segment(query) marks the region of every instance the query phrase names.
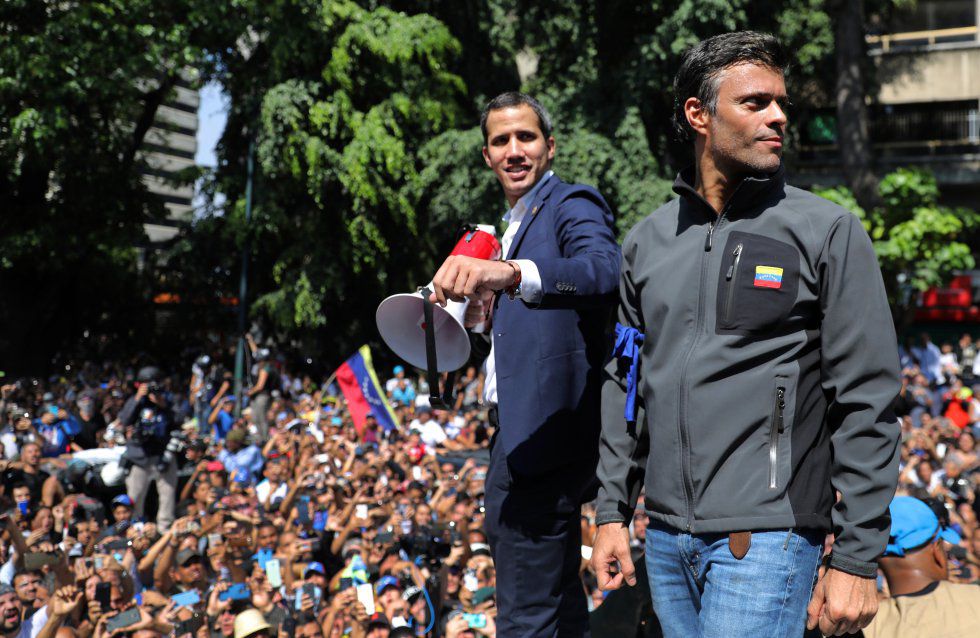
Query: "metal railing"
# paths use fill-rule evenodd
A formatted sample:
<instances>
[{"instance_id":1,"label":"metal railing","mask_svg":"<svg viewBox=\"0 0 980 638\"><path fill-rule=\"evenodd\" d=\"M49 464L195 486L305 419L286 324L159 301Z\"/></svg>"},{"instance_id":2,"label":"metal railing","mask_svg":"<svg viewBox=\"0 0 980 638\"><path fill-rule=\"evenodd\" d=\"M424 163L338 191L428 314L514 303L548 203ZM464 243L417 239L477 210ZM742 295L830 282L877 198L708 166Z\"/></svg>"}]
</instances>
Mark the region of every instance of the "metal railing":
<instances>
[{"instance_id":1,"label":"metal railing","mask_svg":"<svg viewBox=\"0 0 980 638\"><path fill-rule=\"evenodd\" d=\"M975 25L962 27L879 35L866 35L866 42L871 46L879 45L882 51L888 52L893 44L906 45L910 46L923 44L932 45L943 42L964 42L977 39L978 27Z\"/></svg>"},{"instance_id":2,"label":"metal railing","mask_svg":"<svg viewBox=\"0 0 980 638\"><path fill-rule=\"evenodd\" d=\"M929 141L968 143L977 144L980 140L980 131L978 131L978 109L974 107L952 109L939 111L927 110L914 110L890 112L886 110L875 113L871 123L871 135L873 142L880 143L922 142Z\"/></svg>"},{"instance_id":3,"label":"metal railing","mask_svg":"<svg viewBox=\"0 0 980 638\"><path fill-rule=\"evenodd\" d=\"M933 152L957 152L958 147L980 145L980 109L976 103L960 103L942 105L934 104L910 105L876 105L870 109L870 137L874 146L893 147L905 147L928 146L935 147ZM801 147L810 150L828 150L836 147L836 114L829 110L821 110L800 123L802 132Z\"/></svg>"}]
</instances>

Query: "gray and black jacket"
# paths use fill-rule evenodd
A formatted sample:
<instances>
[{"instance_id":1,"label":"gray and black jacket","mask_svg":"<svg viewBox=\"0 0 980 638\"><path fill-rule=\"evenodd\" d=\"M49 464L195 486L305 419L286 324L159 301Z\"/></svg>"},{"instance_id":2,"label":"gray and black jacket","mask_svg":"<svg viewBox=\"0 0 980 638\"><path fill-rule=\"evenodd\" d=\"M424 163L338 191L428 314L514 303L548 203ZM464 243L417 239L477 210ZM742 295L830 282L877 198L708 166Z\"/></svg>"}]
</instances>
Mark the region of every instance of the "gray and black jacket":
<instances>
[{"instance_id":1,"label":"gray and black jacket","mask_svg":"<svg viewBox=\"0 0 980 638\"><path fill-rule=\"evenodd\" d=\"M900 388L896 338L880 272L870 240L858 219L845 209L805 191L785 185L782 167L776 174L745 178L720 216L693 189L693 169L680 173L673 188L680 195L636 225L624 241L618 321L644 334L637 374L636 422L624 419L627 361L614 357L607 366L602 392L602 433L600 445L598 523L629 520L643 486L646 509L653 519L680 530L701 533L797 528L832 529L836 535L830 565L855 575L874 576L876 559L886 547L890 522L887 511L897 484L900 428L889 407Z\"/></svg>"}]
</instances>

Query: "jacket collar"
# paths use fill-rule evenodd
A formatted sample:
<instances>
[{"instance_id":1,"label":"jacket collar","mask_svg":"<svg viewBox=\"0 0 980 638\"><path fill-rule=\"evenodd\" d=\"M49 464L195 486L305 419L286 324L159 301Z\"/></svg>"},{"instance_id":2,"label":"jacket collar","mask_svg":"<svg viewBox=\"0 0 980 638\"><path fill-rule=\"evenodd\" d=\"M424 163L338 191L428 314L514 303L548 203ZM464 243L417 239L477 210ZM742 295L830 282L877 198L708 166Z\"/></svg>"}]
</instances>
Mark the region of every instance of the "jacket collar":
<instances>
[{"instance_id":1,"label":"jacket collar","mask_svg":"<svg viewBox=\"0 0 980 638\"><path fill-rule=\"evenodd\" d=\"M730 217L747 209L764 198L771 192L782 192L785 185L785 169L782 163L774 173L756 173L745 177L736 188L735 192L725 206L726 216ZM695 166L689 166L678 173L673 185L673 189L675 193L711 213L712 218L716 215L716 211L708 203L694 188L696 181Z\"/></svg>"},{"instance_id":2,"label":"jacket collar","mask_svg":"<svg viewBox=\"0 0 980 638\"><path fill-rule=\"evenodd\" d=\"M537 217L539 212L558 184L562 183L558 175L552 174L542 186L538 190L532 201L528 202L528 208L525 212L522 222L512 242L508 257L506 258L513 259L517 257L519 249L527 230Z\"/></svg>"}]
</instances>

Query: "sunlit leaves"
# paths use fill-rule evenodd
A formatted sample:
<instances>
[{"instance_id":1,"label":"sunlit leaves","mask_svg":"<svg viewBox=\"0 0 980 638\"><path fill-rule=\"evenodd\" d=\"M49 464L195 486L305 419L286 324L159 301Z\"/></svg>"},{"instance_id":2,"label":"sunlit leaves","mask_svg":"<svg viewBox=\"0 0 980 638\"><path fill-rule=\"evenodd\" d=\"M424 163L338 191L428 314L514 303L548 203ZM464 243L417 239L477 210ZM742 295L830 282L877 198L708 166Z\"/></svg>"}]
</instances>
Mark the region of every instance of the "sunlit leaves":
<instances>
[{"instance_id":1,"label":"sunlit leaves","mask_svg":"<svg viewBox=\"0 0 980 638\"><path fill-rule=\"evenodd\" d=\"M907 310L912 299L907 290L923 291L930 287L943 285L955 271L975 268L975 261L963 237L980 226L980 214L970 209L945 207L938 203L939 191L935 178L930 172L921 169L901 168L885 176L879 187L883 205L869 212L861 210L851 192L842 187L815 191L820 195L849 209L861 218L873 242L893 307L901 314Z\"/></svg>"}]
</instances>

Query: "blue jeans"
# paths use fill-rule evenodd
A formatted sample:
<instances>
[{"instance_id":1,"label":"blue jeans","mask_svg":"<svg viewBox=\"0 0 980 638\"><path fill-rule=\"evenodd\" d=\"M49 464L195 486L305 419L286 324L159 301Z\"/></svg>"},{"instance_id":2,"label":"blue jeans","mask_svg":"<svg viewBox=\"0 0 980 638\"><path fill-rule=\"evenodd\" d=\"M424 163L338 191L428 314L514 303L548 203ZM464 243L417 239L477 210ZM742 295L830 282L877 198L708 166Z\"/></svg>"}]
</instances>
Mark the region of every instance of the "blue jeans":
<instances>
[{"instance_id":1,"label":"blue jeans","mask_svg":"<svg viewBox=\"0 0 980 638\"><path fill-rule=\"evenodd\" d=\"M788 530L756 532L752 534L750 549L741 560L735 559L729 548L727 534L687 534L651 521L646 538L646 563L654 609L662 627L664 638L765 638L786 638L802 636L805 628L806 610L815 584L823 547L824 533L812 530L802 530L798 533Z\"/></svg>"}]
</instances>

